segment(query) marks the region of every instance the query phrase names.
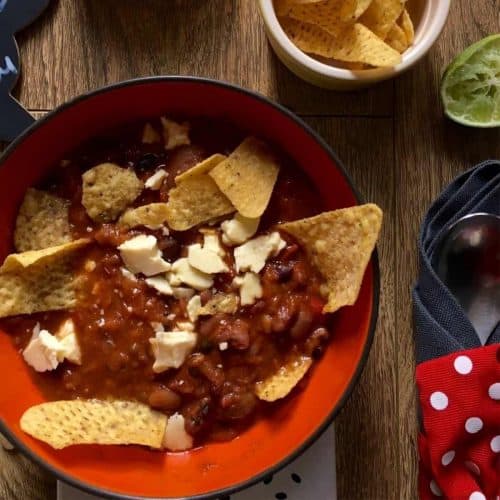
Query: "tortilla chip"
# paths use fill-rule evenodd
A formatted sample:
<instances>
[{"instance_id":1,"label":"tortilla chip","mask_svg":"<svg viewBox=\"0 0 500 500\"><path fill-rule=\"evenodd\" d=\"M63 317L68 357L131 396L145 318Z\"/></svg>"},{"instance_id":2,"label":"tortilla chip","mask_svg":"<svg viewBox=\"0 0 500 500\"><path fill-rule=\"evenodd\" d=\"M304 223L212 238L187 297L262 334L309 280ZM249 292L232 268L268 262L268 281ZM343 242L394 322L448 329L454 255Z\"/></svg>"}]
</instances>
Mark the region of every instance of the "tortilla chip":
<instances>
[{"instance_id":1,"label":"tortilla chip","mask_svg":"<svg viewBox=\"0 0 500 500\"><path fill-rule=\"evenodd\" d=\"M30 188L27 191L24 199L21 205L16 222L16 226L14 234L14 242L16 250L20 252L31 250L36 250L58 245L71 241L71 232L68 218L70 202L49 193Z\"/></svg>"},{"instance_id":2,"label":"tortilla chip","mask_svg":"<svg viewBox=\"0 0 500 500\"><path fill-rule=\"evenodd\" d=\"M152 203L150 204L141 206L137 208L127 210L121 217L118 222L118 225L128 229L139 226L145 226L151 229L157 229L162 227L166 221L168 212L167 205L166 203Z\"/></svg>"},{"instance_id":3,"label":"tortilla chip","mask_svg":"<svg viewBox=\"0 0 500 500\"><path fill-rule=\"evenodd\" d=\"M212 170L216 165L220 163L227 158L225 155L219 154L217 153L207 158L201 162L197 164L188 170L178 175L175 179L175 181L177 184L188 179L201 174L206 174Z\"/></svg>"},{"instance_id":4,"label":"tortilla chip","mask_svg":"<svg viewBox=\"0 0 500 500\"><path fill-rule=\"evenodd\" d=\"M373 0L345 0L342 4L340 12L340 16L342 21L347 22L352 22L357 20L368 8Z\"/></svg>"},{"instance_id":5,"label":"tortilla chip","mask_svg":"<svg viewBox=\"0 0 500 500\"><path fill-rule=\"evenodd\" d=\"M402 53L408 48L408 44L406 35L403 29L399 26L396 23L391 29L384 41L390 46L399 52Z\"/></svg>"},{"instance_id":6,"label":"tortilla chip","mask_svg":"<svg viewBox=\"0 0 500 500\"><path fill-rule=\"evenodd\" d=\"M279 171L279 166L272 152L265 143L253 137L249 137L242 142L230 156L212 169L209 174L215 181L220 190L224 193L241 215L250 218L256 218L261 216L268 205Z\"/></svg>"},{"instance_id":7,"label":"tortilla chip","mask_svg":"<svg viewBox=\"0 0 500 500\"><path fill-rule=\"evenodd\" d=\"M147 144L153 144L158 143L162 140L160 135L154 128L150 123L146 123L143 130L142 139L142 143Z\"/></svg>"},{"instance_id":8,"label":"tortilla chip","mask_svg":"<svg viewBox=\"0 0 500 500\"><path fill-rule=\"evenodd\" d=\"M104 163L89 170L82 175L83 185L82 203L90 217L97 222L112 222L138 197L144 187L143 181L139 180L133 171L111 163Z\"/></svg>"},{"instance_id":9,"label":"tortilla chip","mask_svg":"<svg viewBox=\"0 0 500 500\"><path fill-rule=\"evenodd\" d=\"M22 314L29 314L37 312L71 309L76 303L79 280L74 271L73 261L77 252L91 241L86 238L55 247L41 250L9 255L0 269L0 317L4 317Z\"/></svg>"},{"instance_id":10,"label":"tortilla chip","mask_svg":"<svg viewBox=\"0 0 500 500\"><path fill-rule=\"evenodd\" d=\"M214 315L218 313L222 313L233 314L237 311L239 303L238 297L234 294L230 293L231 294L218 293L212 298L203 306L198 310L198 315L202 316L205 315Z\"/></svg>"},{"instance_id":11,"label":"tortilla chip","mask_svg":"<svg viewBox=\"0 0 500 500\"><path fill-rule=\"evenodd\" d=\"M166 415L152 410L142 403L123 401L71 400L44 403L30 408L21 416L20 424L23 431L57 449L61 449L72 445L85 444L117 445L134 444L148 446L152 448L161 449L167 421Z\"/></svg>"},{"instance_id":12,"label":"tortilla chip","mask_svg":"<svg viewBox=\"0 0 500 500\"><path fill-rule=\"evenodd\" d=\"M220 191L213 179L209 175L204 174L189 177L174 188L170 190L167 206L167 220L169 227L175 230L183 231L200 224L221 216L226 215L235 211L234 207L224 194Z\"/></svg>"},{"instance_id":13,"label":"tortilla chip","mask_svg":"<svg viewBox=\"0 0 500 500\"><path fill-rule=\"evenodd\" d=\"M406 36L408 46L410 46L414 41L415 34L414 30L414 26L408 11L404 8L403 12L398 20L398 24L403 30Z\"/></svg>"},{"instance_id":14,"label":"tortilla chip","mask_svg":"<svg viewBox=\"0 0 500 500\"><path fill-rule=\"evenodd\" d=\"M297 356L288 361L284 366L280 368L278 372L272 375L263 381L259 382L255 385L255 393L259 399L269 402L274 402L287 396L306 374L312 364L312 359L305 356Z\"/></svg>"},{"instance_id":15,"label":"tortilla chip","mask_svg":"<svg viewBox=\"0 0 500 500\"><path fill-rule=\"evenodd\" d=\"M376 35L382 39L384 39L392 28L404 10L405 4L405 0L373 0L369 7L360 18L359 21Z\"/></svg>"},{"instance_id":16,"label":"tortilla chip","mask_svg":"<svg viewBox=\"0 0 500 500\"><path fill-rule=\"evenodd\" d=\"M379 207L373 204L367 204L323 213L318 216L282 224L277 227L295 237L304 247L313 263L326 280L321 288L322 292L329 300L322 311L326 313L331 313L346 305L353 305L357 299L365 271L376 243L381 228L382 218L382 212Z\"/></svg>"},{"instance_id":17,"label":"tortilla chip","mask_svg":"<svg viewBox=\"0 0 500 500\"><path fill-rule=\"evenodd\" d=\"M162 117L161 121L163 128L163 134L165 145L165 150L171 150L183 145L190 145L191 143L189 136L190 125L187 121L181 124L169 119Z\"/></svg>"},{"instance_id":18,"label":"tortilla chip","mask_svg":"<svg viewBox=\"0 0 500 500\"><path fill-rule=\"evenodd\" d=\"M281 21L284 29L291 40L297 47L306 52L333 59L345 61L364 63L374 66L385 67L391 67L401 63L401 55L359 22L346 28L340 33L333 34L315 25L306 23L289 18L285 18Z\"/></svg>"},{"instance_id":19,"label":"tortilla chip","mask_svg":"<svg viewBox=\"0 0 500 500\"><path fill-rule=\"evenodd\" d=\"M327 0L318 4L300 5L294 5L289 12L288 15L292 18L322 27L324 29L328 29L338 31L344 27L345 27L341 17L341 11L342 3L337 0Z\"/></svg>"}]
</instances>

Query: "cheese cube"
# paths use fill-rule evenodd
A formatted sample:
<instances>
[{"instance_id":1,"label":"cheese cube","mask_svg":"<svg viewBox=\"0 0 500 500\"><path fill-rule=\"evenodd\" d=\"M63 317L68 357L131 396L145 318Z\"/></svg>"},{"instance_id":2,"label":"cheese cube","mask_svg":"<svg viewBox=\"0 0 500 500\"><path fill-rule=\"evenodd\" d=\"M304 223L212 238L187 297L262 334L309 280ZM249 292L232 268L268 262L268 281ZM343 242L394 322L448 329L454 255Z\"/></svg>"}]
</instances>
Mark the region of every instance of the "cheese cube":
<instances>
[{"instance_id":1,"label":"cheese cube","mask_svg":"<svg viewBox=\"0 0 500 500\"><path fill-rule=\"evenodd\" d=\"M216 253L198 244L193 244L188 247L188 261L190 265L198 270L208 274L213 274L227 272L229 268L220 256Z\"/></svg>"},{"instance_id":2,"label":"cheese cube","mask_svg":"<svg viewBox=\"0 0 500 500\"><path fill-rule=\"evenodd\" d=\"M55 370L59 364L64 360L64 352L58 339L46 330L41 330L35 333L27 346L23 352L23 357L27 363L31 366L38 372L42 372Z\"/></svg>"},{"instance_id":3,"label":"cheese cube","mask_svg":"<svg viewBox=\"0 0 500 500\"><path fill-rule=\"evenodd\" d=\"M213 280L210 275L200 271L191 266L187 258L180 258L172 264L171 272L169 274L169 280L171 285L175 287L183 283L197 290L204 290L213 286Z\"/></svg>"},{"instance_id":4,"label":"cheese cube","mask_svg":"<svg viewBox=\"0 0 500 500\"><path fill-rule=\"evenodd\" d=\"M211 251L223 258L226 252L220 243L218 234L212 230L207 230L204 234L204 241L203 248Z\"/></svg>"},{"instance_id":5,"label":"cheese cube","mask_svg":"<svg viewBox=\"0 0 500 500\"><path fill-rule=\"evenodd\" d=\"M175 286L177 287L172 287L173 292L173 296L177 299L188 299L192 297L195 293L195 291L191 288L183 287Z\"/></svg>"},{"instance_id":6,"label":"cheese cube","mask_svg":"<svg viewBox=\"0 0 500 500\"><path fill-rule=\"evenodd\" d=\"M122 258L127 268L134 274L141 273L147 276L152 276L170 270L170 264L163 259L157 244L157 239L151 235L140 235L126 241L118 247Z\"/></svg>"},{"instance_id":7,"label":"cheese cube","mask_svg":"<svg viewBox=\"0 0 500 500\"><path fill-rule=\"evenodd\" d=\"M199 316L199 312L202 306L201 303L201 299L199 295L194 295L189 301L187 305L187 311L189 319L194 323L195 322L196 322Z\"/></svg>"},{"instance_id":8,"label":"cheese cube","mask_svg":"<svg viewBox=\"0 0 500 500\"><path fill-rule=\"evenodd\" d=\"M157 290L160 294L169 296L173 295L173 291L171 285L165 277L158 276L154 276L156 277L147 278L145 281L147 285Z\"/></svg>"},{"instance_id":9,"label":"cheese cube","mask_svg":"<svg viewBox=\"0 0 500 500\"><path fill-rule=\"evenodd\" d=\"M169 175L168 174L164 169L160 169L157 171L145 181L145 188L153 190L159 190L161 187L165 178Z\"/></svg>"},{"instance_id":10,"label":"cheese cube","mask_svg":"<svg viewBox=\"0 0 500 500\"><path fill-rule=\"evenodd\" d=\"M151 344L155 360L153 367L154 373L160 373L171 368L179 368L196 345L197 337L196 333L189 331L170 331L172 332L159 331L154 338L149 339Z\"/></svg>"},{"instance_id":11,"label":"cheese cube","mask_svg":"<svg viewBox=\"0 0 500 500\"><path fill-rule=\"evenodd\" d=\"M59 340L61 349L63 353L64 358L73 363L80 365L81 363L81 352L77 337L76 335L75 326L72 319L68 318L59 328L55 336Z\"/></svg>"},{"instance_id":12,"label":"cheese cube","mask_svg":"<svg viewBox=\"0 0 500 500\"><path fill-rule=\"evenodd\" d=\"M263 294L263 290L258 275L252 272L248 272L243 276L239 276L235 277L233 281L233 286L240 287L240 303L242 306L247 305L251 305L255 303L257 298L261 298Z\"/></svg>"},{"instance_id":13,"label":"cheese cube","mask_svg":"<svg viewBox=\"0 0 500 500\"><path fill-rule=\"evenodd\" d=\"M182 451L187 450L193 447L193 437L185 431L185 421L183 416L177 412L168 418L163 441L163 446L170 451Z\"/></svg>"},{"instance_id":14,"label":"cheese cube","mask_svg":"<svg viewBox=\"0 0 500 500\"><path fill-rule=\"evenodd\" d=\"M237 272L246 271L251 271L255 273L259 273L265 265L266 261L269 257L278 255L281 250L286 247L286 242L283 240L278 232L273 232L250 240L242 245L235 248L234 255Z\"/></svg>"},{"instance_id":15,"label":"cheese cube","mask_svg":"<svg viewBox=\"0 0 500 500\"><path fill-rule=\"evenodd\" d=\"M239 245L245 242L253 236L257 231L260 220L260 218L247 218L238 213L237 213L234 218L223 222L221 228L223 233L222 238L223 243L229 246Z\"/></svg>"}]
</instances>

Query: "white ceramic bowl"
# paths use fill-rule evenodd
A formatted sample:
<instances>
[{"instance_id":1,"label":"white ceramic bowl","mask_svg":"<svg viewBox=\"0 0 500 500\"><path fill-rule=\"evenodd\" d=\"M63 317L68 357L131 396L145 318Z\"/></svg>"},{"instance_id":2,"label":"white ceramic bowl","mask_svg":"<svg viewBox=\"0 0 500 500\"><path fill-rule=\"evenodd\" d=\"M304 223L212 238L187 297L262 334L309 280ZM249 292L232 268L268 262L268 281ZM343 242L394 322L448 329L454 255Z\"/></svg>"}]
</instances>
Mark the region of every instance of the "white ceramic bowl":
<instances>
[{"instance_id":1,"label":"white ceramic bowl","mask_svg":"<svg viewBox=\"0 0 500 500\"><path fill-rule=\"evenodd\" d=\"M273 6L273 0L259 0L260 9L270 43L280 60L294 73L301 78L313 84L321 87L339 90L351 90L368 86L387 79L397 76L411 67L425 55L438 38L445 24L449 11L451 0L409 0L410 9L414 13L412 17L416 30L414 44L402 54L402 62L393 68L378 68L353 71L333 66L318 60L304 53L292 43L283 30L280 24Z\"/></svg>"}]
</instances>

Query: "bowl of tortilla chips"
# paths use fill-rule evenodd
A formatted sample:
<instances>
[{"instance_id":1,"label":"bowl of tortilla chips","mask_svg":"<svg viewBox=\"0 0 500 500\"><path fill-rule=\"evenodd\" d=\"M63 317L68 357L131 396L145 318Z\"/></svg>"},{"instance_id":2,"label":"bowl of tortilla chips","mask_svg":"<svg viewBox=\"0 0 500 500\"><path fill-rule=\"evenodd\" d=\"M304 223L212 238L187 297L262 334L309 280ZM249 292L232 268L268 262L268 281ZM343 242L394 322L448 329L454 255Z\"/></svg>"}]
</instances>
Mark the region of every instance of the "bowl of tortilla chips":
<instances>
[{"instance_id":1,"label":"bowl of tortilla chips","mask_svg":"<svg viewBox=\"0 0 500 500\"><path fill-rule=\"evenodd\" d=\"M338 90L351 90L365 87L396 76L409 69L425 55L438 38L445 24L450 6L451 0L258 0L270 44L282 62L294 73L301 78L320 87Z\"/></svg>"},{"instance_id":2,"label":"bowl of tortilla chips","mask_svg":"<svg viewBox=\"0 0 500 500\"><path fill-rule=\"evenodd\" d=\"M374 205L364 205L340 161L321 138L291 112L260 95L217 81L186 77L155 77L122 82L79 97L44 116L12 143L0 159L0 207L1 219L0 260L5 261L0 272L0 294L16 314L44 310L40 308L23 309L28 298L33 297L31 305L45 303L51 292L45 292L62 276L51 276L51 266L38 266L40 251L31 250L6 257L17 249L30 248L30 234L50 241L61 228L53 226L55 217L42 218L43 213L53 213L58 208L50 205L51 211L33 210L26 220L26 202L21 212L32 231L24 232L23 246L15 239L16 218L27 193L58 166L65 169L65 158L93 138L104 137L108 131L124 125L145 122L156 116L181 116L187 119L224 119L281 151L296 164L317 191L328 217L337 229L331 231L324 219L312 218L322 223L313 227L303 222L290 226L297 238L306 233L312 236L303 243L314 246L311 257L326 256L332 246L329 260L317 260L318 272L326 271L334 281L339 277L339 283L356 282L356 289L346 299L342 290L330 299L344 306L332 315L330 343L298 389L274 405L235 439L223 442L209 442L183 452L170 452L136 444L147 444L139 435L144 426L149 425L152 412L135 404L73 400L48 402L34 376L57 376L56 370L46 374L34 374L6 328L0 329L0 361L5 381L0 392L0 432L22 452L61 480L90 493L108 498L219 498L261 481L290 462L310 446L332 422L350 395L366 362L375 331L379 296L379 271L376 251L372 254L381 221L381 211ZM114 173L109 179L115 191L100 194L101 201L114 196L126 186ZM66 412L57 429L51 429L52 409L66 403ZM75 406L93 405L92 412L76 422ZM96 416L111 406L115 416L111 420ZM335 242L345 230L349 251ZM90 191L98 186L88 173L83 177ZM320 242L320 231L332 233L335 239ZM106 168L130 177L130 172L108 164ZM286 395L297 382L284 379ZM244 143L245 148L259 146L260 142L248 139ZM163 425L164 417L155 413L153 423ZM68 425L77 439L68 443ZM38 421L29 423L27 418L37 413ZM377 216L375 225L363 215ZM369 246L359 234L370 235ZM42 261L52 252L43 249ZM65 245L80 246L83 239ZM224 174L219 181L222 186L228 177ZM199 175L208 175L205 164ZM117 445L119 434L124 438L123 444ZM43 196L30 196L34 203ZM54 445L54 437L65 442L61 443Z\"/></svg>"}]
</instances>

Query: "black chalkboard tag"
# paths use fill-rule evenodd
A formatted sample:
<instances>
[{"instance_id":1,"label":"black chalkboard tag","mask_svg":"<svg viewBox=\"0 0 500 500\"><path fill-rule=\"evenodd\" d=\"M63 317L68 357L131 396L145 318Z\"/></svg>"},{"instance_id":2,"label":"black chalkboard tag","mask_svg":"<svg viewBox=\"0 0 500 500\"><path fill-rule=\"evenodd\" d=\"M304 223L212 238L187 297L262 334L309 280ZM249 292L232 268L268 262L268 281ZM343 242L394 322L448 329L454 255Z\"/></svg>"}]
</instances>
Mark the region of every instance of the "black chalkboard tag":
<instances>
[{"instance_id":1,"label":"black chalkboard tag","mask_svg":"<svg viewBox=\"0 0 500 500\"><path fill-rule=\"evenodd\" d=\"M0 141L12 141L34 121L33 116L10 94L19 77L20 70L19 51L14 37L15 33L27 26L39 16L48 5L50 0L0 0Z\"/></svg>"}]
</instances>

